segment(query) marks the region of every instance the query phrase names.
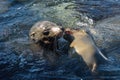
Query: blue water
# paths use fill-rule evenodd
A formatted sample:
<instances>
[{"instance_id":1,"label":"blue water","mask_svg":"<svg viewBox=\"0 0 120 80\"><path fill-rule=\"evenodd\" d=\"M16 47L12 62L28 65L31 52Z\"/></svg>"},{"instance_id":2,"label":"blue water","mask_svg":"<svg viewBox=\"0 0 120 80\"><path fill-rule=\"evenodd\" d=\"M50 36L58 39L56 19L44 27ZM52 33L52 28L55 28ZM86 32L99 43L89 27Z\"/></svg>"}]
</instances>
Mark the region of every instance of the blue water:
<instances>
[{"instance_id":1,"label":"blue water","mask_svg":"<svg viewBox=\"0 0 120 80\"><path fill-rule=\"evenodd\" d=\"M88 68L84 67L82 63L82 62L77 61L79 60L75 58L69 59L71 58L65 57L61 58L62 61L58 62L59 63L55 66L51 66L44 58L39 55L39 49L32 47L35 45L33 45L29 42L29 38L28 34L31 27L34 23L40 20L49 20L63 26L68 26L73 27L73 25L77 22L83 22L85 25L92 26L98 22L108 18L113 17L117 15L120 15L120 0L1 0L0 3L0 80L53 80L98 80L96 79L103 80L119 80L120 78L120 67L118 64L120 63L119 58L120 48L118 45L113 48L106 50L109 54L109 57L114 63L103 65L101 65L98 69L98 75L94 76L91 76L91 74ZM24 53L28 53L28 54L24 56L23 52ZM90 21L93 21L93 24L90 24ZM114 19L117 21L118 17ZM71 14L68 13L73 13L71 17ZM61 9L65 10L63 11L63 13ZM76 22L74 23L72 25L72 22ZM34 48L32 53L32 48ZM101 24L103 24L104 20ZM114 44L110 45L113 46ZM65 8L67 9L62 9ZM109 18L108 21L109 23Z\"/></svg>"}]
</instances>

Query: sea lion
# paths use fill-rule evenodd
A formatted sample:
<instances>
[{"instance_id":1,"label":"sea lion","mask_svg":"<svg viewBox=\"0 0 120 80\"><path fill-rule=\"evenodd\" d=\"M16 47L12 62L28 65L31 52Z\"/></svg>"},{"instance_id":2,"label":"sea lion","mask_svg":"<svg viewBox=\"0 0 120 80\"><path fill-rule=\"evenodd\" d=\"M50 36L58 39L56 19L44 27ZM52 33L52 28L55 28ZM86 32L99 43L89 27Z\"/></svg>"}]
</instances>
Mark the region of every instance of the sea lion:
<instances>
[{"instance_id":1,"label":"sea lion","mask_svg":"<svg viewBox=\"0 0 120 80\"><path fill-rule=\"evenodd\" d=\"M58 59L59 55L59 54L66 53L68 52L64 51L68 49L65 49L65 46L62 46L60 47L61 44L65 44L64 45L68 42L62 38L61 38L63 31L64 31L62 27L57 25L57 24L54 23L49 21L41 21L39 22L38 22L34 25L33 26L30 30L29 34L30 38L35 44L39 45L39 47L43 49L43 56L48 59L48 61L52 62L50 63L55 63L56 59Z\"/></svg>"},{"instance_id":2,"label":"sea lion","mask_svg":"<svg viewBox=\"0 0 120 80\"><path fill-rule=\"evenodd\" d=\"M93 73L95 71L99 61L98 62L98 57L102 58L101 59L107 60L109 59L105 57L98 48L95 44L91 36L92 35L90 35L84 30L78 30L80 29L76 30L74 29L70 29L65 31L68 32L65 34L71 34L68 36L72 36L72 41L70 45L71 48L75 48L74 49L76 52L78 54L82 57L84 61L91 70Z\"/></svg>"},{"instance_id":3,"label":"sea lion","mask_svg":"<svg viewBox=\"0 0 120 80\"><path fill-rule=\"evenodd\" d=\"M53 45L55 38L59 36L59 35L62 31L60 27L61 26L59 26L56 24L52 22L48 21L40 21L42 22L38 22L34 25L33 26L30 30L29 34L30 38L34 43L39 44L42 46L47 48L48 45L50 48L54 46Z\"/></svg>"}]
</instances>

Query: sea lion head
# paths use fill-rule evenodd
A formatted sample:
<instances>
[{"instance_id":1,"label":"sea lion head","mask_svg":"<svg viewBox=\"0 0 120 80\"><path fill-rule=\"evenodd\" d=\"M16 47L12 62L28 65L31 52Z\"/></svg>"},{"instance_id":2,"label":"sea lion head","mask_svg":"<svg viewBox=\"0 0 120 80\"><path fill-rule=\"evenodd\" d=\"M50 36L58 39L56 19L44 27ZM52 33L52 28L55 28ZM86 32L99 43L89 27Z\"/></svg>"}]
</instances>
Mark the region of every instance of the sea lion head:
<instances>
[{"instance_id":1,"label":"sea lion head","mask_svg":"<svg viewBox=\"0 0 120 80\"><path fill-rule=\"evenodd\" d=\"M46 44L49 44L53 42L55 37L57 36L62 32L61 27L54 23L49 21L40 21L42 22L38 22L34 25L32 27L30 30L29 35L31 40L36 43L39 43L40 41Z\"/></svg>"}]
</instances>

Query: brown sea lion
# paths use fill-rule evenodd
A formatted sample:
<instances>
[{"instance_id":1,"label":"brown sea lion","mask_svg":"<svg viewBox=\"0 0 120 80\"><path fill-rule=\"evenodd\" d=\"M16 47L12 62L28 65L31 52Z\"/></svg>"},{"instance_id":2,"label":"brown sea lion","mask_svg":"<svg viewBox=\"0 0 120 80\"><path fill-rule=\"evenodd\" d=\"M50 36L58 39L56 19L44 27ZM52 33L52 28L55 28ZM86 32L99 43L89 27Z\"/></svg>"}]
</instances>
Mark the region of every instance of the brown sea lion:
<instances>
[{"instance_id":1,"label":"brown sea lion","mask_svg":"<svg viewBox=\"0 0 120 80\"><path fill-rule=\"evenodd\" d=\"M53 40L51 39L59 35L62 31L60 28L61 27L56 24L52 22L48 21L40 21L42 22L38 22L34 25L33 26L30 30L29 37L30 35L31 41L32 39L35 43L39 43L37 42L41 41L47 44L48 42L48 44L52 42L51 40Z\"/></svg>"},{"instance_id":2,"label":"brown sea lion","mask_svg":"<svg viewBox=\"0 0 120 80\"><path fill-rule=\"evenodd\" d=\"M68 40L72 39L70 40L72 40L70 46L70 47L74 48L74 49L76 52L78 54L82 57L84 61L88 66L91 70L92 72L95 71L95 70L97 66L98 58L97 60L98 56L101 56L102 59L107 60L108 60L101 52L95 44L91 36L92 35L89 35L85 30L81 30L77 29L79 30L71 29L73 30L69 29L66 29L66 34L68 34L70 36Z\"/></svg>"},{"instance_id":3,"label":"brown sea lion","mask_svg":"<svg viewBox=\"0 0 120 80\"><path fill-rule=\"evenodd\" d=\"M58 59L58 55L66 51L61 51L64 49L66 50L63 45L62 49L60 46L61 45L60 43L64 44L64 46L66 42L67 43L66 41L61 38L63 30L62 27L61 27L54 23L49 21L40 21L42 22L38 22L34 25L33 26L30 30L30 31L29 35L31 40L36 44L40 46L39 47L43 49L43 56L49 60L47 61L51 61L49 62L54 63L56 59L57 57Z\"/></svg>"}]
</instances>

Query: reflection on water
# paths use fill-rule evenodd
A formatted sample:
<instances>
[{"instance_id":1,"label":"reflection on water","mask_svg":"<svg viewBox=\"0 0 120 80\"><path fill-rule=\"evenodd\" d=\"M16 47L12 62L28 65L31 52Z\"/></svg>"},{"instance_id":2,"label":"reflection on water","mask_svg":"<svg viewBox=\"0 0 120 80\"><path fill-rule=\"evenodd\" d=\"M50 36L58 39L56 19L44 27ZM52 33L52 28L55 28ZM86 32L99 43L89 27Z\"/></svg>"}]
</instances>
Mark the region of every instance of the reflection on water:
<instances>
[{"instance_id":1,"label":"reflection on water","mask_svg":"<svg viewBox=\"0 0 120 80\"><path fill-rule=\"evenodd\" d=\"M120 57L119 52L120 54L120 48L119 44L120 40L120 36L118 32L120 31L119 20L120 8L119 10L120 5L120 1L118 0L65 0L0 0L0 79L7 80L11 79L12 80L34 80L32 79L39 80L51 80L49 79L55 80L53 79L60 80L93 80L119 80L120 78L120 65L119 67L120 61ZM46 59L43 58L40 50L37 46L31 43L28 36L29 30L33 24L40 20L47 20L52 21L64 27L79 27L84 29L88 29L95 32L93 34L98 45L103 48L106 51L108 58L113 62L108 64L103 64L98 67L98 75L94 76L91 76L91 74L87 68L82 63L82 61L80 61L76 58L71 58L64 56L59 60L58 59L58 64L55 66L51 66ZM116 16L114 15L119 15L117 16L112 18L108 18L109 17ZM109 19L107 19L103 20L101 19L107 18ZM93 26L95 23L95 27Z\"/></svg>"}]
</instances>

